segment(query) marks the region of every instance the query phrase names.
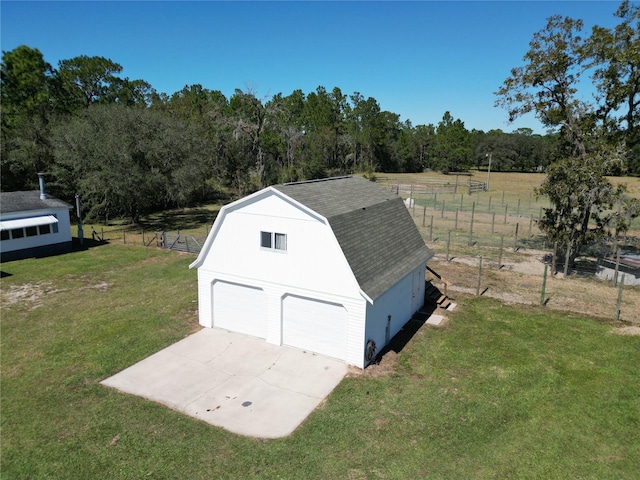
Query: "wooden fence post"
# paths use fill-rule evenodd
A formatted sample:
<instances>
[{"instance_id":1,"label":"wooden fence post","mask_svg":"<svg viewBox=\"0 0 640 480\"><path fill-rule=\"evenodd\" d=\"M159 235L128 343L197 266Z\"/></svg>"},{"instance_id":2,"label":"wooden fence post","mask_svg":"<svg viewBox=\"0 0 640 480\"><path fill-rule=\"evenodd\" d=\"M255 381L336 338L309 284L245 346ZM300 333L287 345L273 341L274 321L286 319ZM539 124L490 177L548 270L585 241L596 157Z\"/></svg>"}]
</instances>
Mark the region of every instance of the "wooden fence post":
<instances>
[{"instance_id":1,"label":"wooden fence post","mask_svg":"<svg viewBox=\"0 0 640 480\"><path fill-rule=\"evenodd\" d=\"M456 209L455 217L455 221L454 228L455 229L457 230L458 226L458 215L459 211L460 210Z\"/></svg>"},{"instance_id":2,"label":"wooden fence post","mask_svg":"<svg viewBox=\"0 0 640 480\"><path fill-rule=\"evenodd\" d=\"M494 233L495 217L495 210L492 214L491 232L492 234Z\"/></svg>"},{"instance_id":3,"label":"wooden fence post","mask_svg":"<svg viewBox=\"0 0 640 480\"><path fill-rule=\"evenodd\" d=\"M517 251L518 232L519 230L519 223L516 223L515 230L514 247L514 252Z\"/></svg>"},{"instance_id":4,"label":"wooden fence post","mask_svg":"<svg viewBox=\"0 0 640 480\"><path fill-rule=\"evenodd\" d=\"M507 217L508 207L508 203L506 206L505 204L504 220L504 224L508 223L507 222Z\"/></svg>"},{"instance_id":5,"label":"wooden fence post","mask_svg":"<svg viewBox=\"0 0 640 480\"><path fill-rule=\"evenodd\" d=\"M545 293L547 277L548 266L545 262L544 269L543 280L542 284L541 297L540 302L540 306L545 306Z\"/></svg>"},{"instance_id":6,"label":"wooden fence post","mask_svg":"<svg viewBox=\"0 0 640 480\"><path fill-rule=\"evenodd\" d=\"M552 275L556 275L557 265L557 255L558 241L554 242L554 246L552 260Z\"/></svg>"},{"instance_id":7,"label":"wooden fence post","mask_svg":"<svg viewBox=\"0 0 640 480\"><path fill-rule=\"evenodd\" d=\"M142 237L142 243L144 247L145 245L145 240L144 229L141 229Z\"/></svg>"},{"instance_id":8,"label":"wooden fence post","mask_svg":"<svg viewBox=\"0 0 640 480\"><path fill-rule=\"evenodd\" d=\"M502 267L502 259L504 243L504 236L501 236L501 240L499 252L498 265L498 266L499 271Z\"/></svg>"},{"instance_id":9,"label":"wooden fence post","mask_svg":"<svg viewBox=\"0 0 640 480\"><path fill-rule=\"evenodd\" d=\"M450 248L451 234L451 230L449 230L448 233L447 243L446 250L446 261L449 262L450 256Z\"/></svg>"},{"instance_id":10,"label":"wooden fence post","mask_svg":"<svg viewBox=\"0 0 640 480\"><path fill-rule=\"evenodd\" d=\"M532 226L533 218L534 217L530 216L529 229L528 236L531 237L532 235Z\"/></svg>"},{"instance_id":11,"label":"wooden fence post","mask_svg":"<svg viewBox=\"0 0 640 480\"><path fill-rule=\"evenodd\" d=\"M479 258L478 276L477 281L476 292L476 296L480 295L481 278L482 270L482 262L483 258L481 255Z\"/></svg>"},{"instance_id":12,"label":"wooden fence post","mask_svg":"<svg viewBox=\"0 0 640 480\"><path fill-rule=\"evenodd\" d=\"M433 220L434 218L432 214L430 219L429 236L429 240L432 241L433 224Z\"/></svg>"},{"instance_id":13,"label":"wooden fence post","mask_svg":"<svg viewBox=\"0 0 640 480\"><path fill-rule=\"evenodd\" d=\"M423 211L422 225L423 227L425 226L426 210L426 206L425 204Z\"/></svg>"}]
</instances>

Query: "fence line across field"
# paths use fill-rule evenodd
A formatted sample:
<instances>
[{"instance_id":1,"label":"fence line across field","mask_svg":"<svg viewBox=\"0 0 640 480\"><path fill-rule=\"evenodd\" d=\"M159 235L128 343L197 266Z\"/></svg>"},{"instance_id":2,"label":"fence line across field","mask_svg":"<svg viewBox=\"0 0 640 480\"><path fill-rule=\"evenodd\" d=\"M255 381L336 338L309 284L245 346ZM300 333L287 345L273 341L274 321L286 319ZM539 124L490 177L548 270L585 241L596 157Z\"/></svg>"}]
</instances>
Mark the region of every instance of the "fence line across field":
<instances>
[{"instance_id":1,"label":"fence line across field","mask_svg":"<svg viewBox=\"0 0 640 480\"><path fill-rule=\"evenodd\" d=\"M99 231L91 227L92 240L100 242L120 241L124 244L139 245L150 247L164 248L188 253L199 254L206 239L206 234L205 237L181 233L180 231L171 232L161 231L146 231L143 229L133 229L129 227L105 230L102 226ZM206 229L208 236L209 225Z\"/></svg>"}]
</instances>

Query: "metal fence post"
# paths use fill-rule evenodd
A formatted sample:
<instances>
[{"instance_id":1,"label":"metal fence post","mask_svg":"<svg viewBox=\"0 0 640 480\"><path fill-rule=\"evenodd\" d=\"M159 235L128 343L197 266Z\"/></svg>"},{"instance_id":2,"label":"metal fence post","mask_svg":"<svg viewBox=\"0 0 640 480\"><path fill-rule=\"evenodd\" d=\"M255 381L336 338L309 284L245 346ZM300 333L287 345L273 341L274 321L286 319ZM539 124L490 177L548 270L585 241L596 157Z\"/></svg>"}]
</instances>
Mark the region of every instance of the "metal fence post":
<instances>
[{"instance_id":1,"label":"metal fence post","mask_svg":"<svg viewBox=\"0 0 640 480\"><path fill-rule=\"evenodd\" d=\"M469 237L469 245L472 245L473 239L473 228L474 222L475 206L475 202L473 202L472 205L472 209L470 226Z\"/></svg>"},{"instance_id":2,"label":"metal fence post","mask_svg":"<svg viewBox=\"0 0 640 480\"><path fill-rule=\"evenodd\" d=\"M625 275L623 274L620 282L617 300L616 311L615 319L619 321L621 310L621 305L622 295L624 283Z\"/></svg>"}]
</instances>

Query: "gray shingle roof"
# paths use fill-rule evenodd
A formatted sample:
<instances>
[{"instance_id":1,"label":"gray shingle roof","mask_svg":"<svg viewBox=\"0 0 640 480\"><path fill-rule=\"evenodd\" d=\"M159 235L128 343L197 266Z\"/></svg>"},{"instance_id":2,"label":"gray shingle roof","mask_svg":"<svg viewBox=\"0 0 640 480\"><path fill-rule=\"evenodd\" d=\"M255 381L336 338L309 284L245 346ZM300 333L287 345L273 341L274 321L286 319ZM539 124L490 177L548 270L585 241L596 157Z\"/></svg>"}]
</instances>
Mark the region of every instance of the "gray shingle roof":
<instances>
[{"instance_id":1,"label":"gray shingle roof","mask_svg":"<svg viewBox=\"0 0 640 480\"><path fill-rule=\"evenodd\" d=\"M278 190L327 218L351 268L362 290L373 300L408 274L420 264L427 261L434 255L427 247L400 197L365 179L358 177L341 177L338 178L273 186Z\"/></svg>"},{"instance_id":2,"label":"gray shingle roof","mask_svg":"<svg viewBox=\"0 0 640 480\"><path fill-rule=\"evenodd\" d=\"M0 213L4 214L22 211L38 210L50 208L72 208L72 206L65 202L56 198L50 196L46 199L40 200L40 190L30 191L0 192Z\"/></svg>"}]
</instances>

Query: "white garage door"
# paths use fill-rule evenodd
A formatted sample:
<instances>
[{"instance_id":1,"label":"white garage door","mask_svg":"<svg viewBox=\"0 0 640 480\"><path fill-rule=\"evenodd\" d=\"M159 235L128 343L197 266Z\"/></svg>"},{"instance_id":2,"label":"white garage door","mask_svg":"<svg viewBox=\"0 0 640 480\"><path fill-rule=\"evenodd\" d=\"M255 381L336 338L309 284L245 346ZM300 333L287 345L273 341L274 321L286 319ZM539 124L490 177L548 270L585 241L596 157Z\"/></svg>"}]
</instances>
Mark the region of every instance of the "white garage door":
<instances>
[{"instance_id":1,"label":"white garage door","mask_svg":"<svg viewBox=\"0 0 640 480\"><path fill-rule=\"evenodd\" d=\"M342 305L306 298L288 295L283 299L283 344L291 346L346 361L347 325L347 312Z\"/></svg>"},{"instance_id":2,"label":"white garage door","mask_svg":"<svg viewBox=\"0 0 640 480\"><path fill-rule=\"evenodd\" d=\"M266 312L266 298L263 290L255 287L220 281L216 281L213 285L213 326L261 338L266 338L267 331Z\"/></svg>"}]
</instances>

